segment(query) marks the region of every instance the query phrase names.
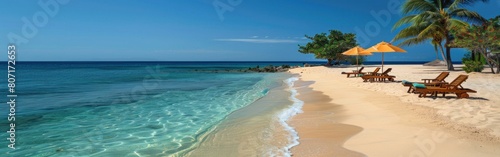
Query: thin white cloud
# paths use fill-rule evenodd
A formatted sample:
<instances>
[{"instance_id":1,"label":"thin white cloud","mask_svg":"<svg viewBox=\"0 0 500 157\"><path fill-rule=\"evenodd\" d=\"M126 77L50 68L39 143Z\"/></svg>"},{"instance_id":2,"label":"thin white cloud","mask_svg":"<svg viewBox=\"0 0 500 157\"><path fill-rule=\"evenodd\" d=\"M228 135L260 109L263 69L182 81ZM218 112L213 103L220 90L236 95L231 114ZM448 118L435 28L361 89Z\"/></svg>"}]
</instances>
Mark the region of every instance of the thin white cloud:
<instances>
[{"instance_id":1,"label":"thin white cloud","mask_svg":"<svg viewBox=\"0 0 500 157\"><path fill-rule=\"evenodd\" d=\"M221 50L217 50L199 49L185 49L183 50L155 50L151 52L156 53L163 53L178 54L176 53L183 54L202 54L219 53L227 53L231 51Z\"/></svg>"},{"instance_id":2,"label":"thin white cloud","mask_svg":"<svg viewBox=\"0 0 500 157\"><path fill-rule=\"evenodd\" d=\"M269 38L269 36L265 36L264 38Z\"/></svg>"},{"instance_id":3,"label":"thin white cloud","mask_svg":"<svg viewBox=\"0 0 500 157\"><path fill-rule=\"evenodd\" d=\"M239 42L256 43L297 43L300 41L294 40L290 40L272 39L214 39L217 41L234 42Z\"/></svg>"},{"instance_id":4,"label":"thin white cloud","mask_svg":"<svg viewBox=\"0 0 500 157\"><path fill-rule=\"evenodd\" d=\"M253 36L250 38L258 38L260 36Z\"/></svg>"}]
</instances>

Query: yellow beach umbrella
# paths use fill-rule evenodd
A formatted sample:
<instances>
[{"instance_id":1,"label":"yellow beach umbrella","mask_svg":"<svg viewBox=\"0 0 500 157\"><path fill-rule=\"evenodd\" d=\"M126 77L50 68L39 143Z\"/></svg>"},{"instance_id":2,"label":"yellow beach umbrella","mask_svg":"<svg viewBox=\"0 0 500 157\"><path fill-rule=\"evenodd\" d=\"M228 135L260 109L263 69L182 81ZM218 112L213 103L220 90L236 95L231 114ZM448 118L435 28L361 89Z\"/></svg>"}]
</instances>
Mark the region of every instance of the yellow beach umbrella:
<instances>
[{"instance_id":1,"label":"yellow beach umbrella","mask_svg":"<svg viewBox=\"0 0 500 157\"><path fill-rule=\"evenodd\" d=\"M407 52L401 48L398 47L393 45L390 43L385 42L381 42L376 45L369 48L361 52L373 52L382 53L382 70L383 72L384 58L384 53L393 52Z\"/></svg>"},{"instance_id":2,"label":"yellow beach umbrella","mask_svg":"<svg viewBox=\"0 0 500 157\"><path fill-rule=\"evenodd\" d=\"M361 47L357 46L355 47L350 49L342 53L343 55L356 56L356 59L357 71L359 66L358 63L358 56L365 55L372 55L371 52L364 52L362 51L366 50Z\"/></svg>"}]
</instances>

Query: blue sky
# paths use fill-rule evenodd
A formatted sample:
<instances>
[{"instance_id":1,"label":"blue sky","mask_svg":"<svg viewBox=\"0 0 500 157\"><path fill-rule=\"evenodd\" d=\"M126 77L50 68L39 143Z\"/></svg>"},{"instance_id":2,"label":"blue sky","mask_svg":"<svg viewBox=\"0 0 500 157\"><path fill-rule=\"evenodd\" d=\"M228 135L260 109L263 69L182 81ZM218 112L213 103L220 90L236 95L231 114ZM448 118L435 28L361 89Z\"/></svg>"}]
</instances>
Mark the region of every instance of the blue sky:
<instances>
[{"instance_id":1,"label":"blue sky","mask_svg":"<svg viewBox=\"0 0 500 157\"><path fill-rule=\"evenodd\" d=\"M26 1L4 0L0 6L1 14L0 42L5 44L17 42L18 55L17 59L21 61L314 61L314 56L297 53L298 44L304 44L309 41L303 38L305 34L312 35L334 29L357 34L359 43L365 48L382 41L390 41L396 33L391 31L393 25L401 16L398 8L387 6L397 6L405 0L388 0L384 1L362 0L341 1L325 0L199 0L171 0L167 1L153 0L148 1L140 0L119 1L113 0L54 0ZM409 53L385 55L385 60L392 61L408 60L429 61L435 58L434 48L429 44L425 43L417 46L404 47ZM499 15L500 0L494 0L486 4L478 3L471 8L487 18ZM453 60L459 60L463 55L463 50L453 50ZM379 61L381 56L377 54L367 58L373 61ZM53 5L40 5L44 3Z\"/></svg>"}]
</instances>

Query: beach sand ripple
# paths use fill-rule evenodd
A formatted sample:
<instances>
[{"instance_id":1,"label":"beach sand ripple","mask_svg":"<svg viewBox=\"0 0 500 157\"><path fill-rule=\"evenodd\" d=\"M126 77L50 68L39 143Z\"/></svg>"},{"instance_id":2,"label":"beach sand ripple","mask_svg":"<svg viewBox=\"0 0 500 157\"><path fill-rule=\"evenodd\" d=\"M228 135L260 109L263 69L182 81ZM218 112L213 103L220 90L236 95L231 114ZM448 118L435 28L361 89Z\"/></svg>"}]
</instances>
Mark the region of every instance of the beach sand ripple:
<instances>
[{"instance_id":1,"label":"beach sand ripple","mask_svg":"<svg viewBox=\"0 0 500 157\"><path fill-rule=\"evenodd\" d=\"M500 156L500 94L500 76L486 73L470 73L467 81L462 84L464 88L469 88L477 91L477 93L471 93L469 99L456 99L455 95L450 94L445 97L431 98L420 98L415 94L407 93L407 88L396 82L376 83L365 83L359 78L347 78L339 73L343 71L352 71L355 67L345 68L310 67L291 69L292 73L301 74L301 81L312 81L316 82L309 87L329 97L320 101L313 101L321 98L306 98L304 108L312 104L329 104L338 108L332 111L337 116L333 121L362 128L361 133L353 133L351 138L344 142L340 142L344 149L370 156L451 156ZM421 79L434 78L446 68L415 65L389 65L384 68L394 68L390 74L396 76L396 80L421 81ZM467 74L462 71L452 71L446 80L450 82L461 74ZM366 66L365 71L372 71L376 66ZM304 133L297 127L301 140ZM303 147L304 141L298 140L302 143L296 147ZM442 134L443 140L437 137ZM304 114L309 113L305 110Z\"/></svg>"}]
</instances>

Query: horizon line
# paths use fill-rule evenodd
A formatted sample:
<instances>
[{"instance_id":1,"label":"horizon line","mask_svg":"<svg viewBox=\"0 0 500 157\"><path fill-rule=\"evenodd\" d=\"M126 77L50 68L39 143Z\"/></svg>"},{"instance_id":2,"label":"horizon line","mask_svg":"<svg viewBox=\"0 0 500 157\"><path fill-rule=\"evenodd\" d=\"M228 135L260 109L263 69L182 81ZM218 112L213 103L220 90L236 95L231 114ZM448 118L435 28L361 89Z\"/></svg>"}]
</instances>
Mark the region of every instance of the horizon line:
<instances>
[{"instance_id":1,"label":"horizon line","mask_svg":"<svg viewBox=\"0 0 500 157\"><path fill-rule=\"evenodd\" d=\"M72 60L64 61L19 61L19 60L15 62L327 62L326 60L324 61L237 61L239 60L231 61L140 61L142 60L134 61L70 61ZM386 62L428 62L431 60L426 60L410 61L406 61L401 60L397 61L383 61ZM383 62L381 61L363 61L366 62ZM7 61L1 61L4 62L9 62ZM456 62L458 62L457 60Z\"/></svg>"}]
</instances>

